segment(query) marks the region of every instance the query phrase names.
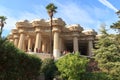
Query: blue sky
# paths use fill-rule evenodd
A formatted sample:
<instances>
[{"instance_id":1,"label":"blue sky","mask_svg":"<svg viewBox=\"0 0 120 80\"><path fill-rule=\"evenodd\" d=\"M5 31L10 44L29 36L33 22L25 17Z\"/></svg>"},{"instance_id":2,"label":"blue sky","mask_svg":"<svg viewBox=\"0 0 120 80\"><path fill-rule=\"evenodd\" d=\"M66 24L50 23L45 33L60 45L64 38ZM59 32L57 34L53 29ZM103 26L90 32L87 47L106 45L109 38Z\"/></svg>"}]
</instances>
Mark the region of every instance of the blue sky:
<instances>
[{"instance_id":1,"label":"blue sky","mask_svg":"<svg viewBox=\"0 0 120 80\"><path fill-rule=\"evenodd\" d=\"M51 3L51 2L55 4L58 7L57 12L54 16L54 17L59 18L59 17L63 19L66 23L67 25L74 24L79 24L85 29L95 29L97 32L100 27L101 24L105 23L108 29L110 25L118 20L118 16L115 13L116 11L120 9L120 0L0 0L0 15L3 15L7 17L8 19L6 20L7 24L5 25L3 35L5 36L9 34L11 30L11 29L15 28L15 23L20 20L24 20L26 19L31 21L37 18L42 19L42 18L47 19L49 19L49 17L47 13L45 8L47 4Z\"/></svg>"}]
</instances>

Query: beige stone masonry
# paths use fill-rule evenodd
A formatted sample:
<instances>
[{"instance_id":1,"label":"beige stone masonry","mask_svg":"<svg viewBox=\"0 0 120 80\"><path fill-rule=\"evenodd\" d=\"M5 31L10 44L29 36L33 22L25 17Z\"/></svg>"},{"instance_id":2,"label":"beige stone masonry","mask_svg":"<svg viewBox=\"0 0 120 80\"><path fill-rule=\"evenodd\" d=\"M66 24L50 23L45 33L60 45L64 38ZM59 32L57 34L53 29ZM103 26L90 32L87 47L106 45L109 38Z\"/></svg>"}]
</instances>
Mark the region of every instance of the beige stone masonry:
<instances>
[{"instance_id":1,"label":"beige stone masonry","mask_svg":"<svg viewBox=\"0 0 120 80\"><path fill-rule=\"evenodd\" d=\"M52 48L54 58L57 59L59 58L61 54L60 52L66 50L66 49L71 49L75 51L80 51L79 49L87 48L86 49L87 51L85 52L88 52L88 56L92 56L93 41L96 39L96 34L97 34L93 29L89 30L85 30L78 24L66 25L66 23L60 18L53 18L52 23L52 36L50 36L50 20L40 19L36 19L32 21L24 20L18 21L16 24L16 29L12 29L12 31L10 35L8 36L8 40L11 42L13 42L15 46L19 48L21 50L25 51L31 49L32 49L33 53L34 51L35 53L38 48L40 52L39 53L43 52L44 53L49 53ZM53 44L52 43L52 47L50 50L50 38L52 38ZM89 44L87 45L83 46L85 45L83 44ZM72 50L68 50L70 51Z\"/></svg>"}]
</instances>

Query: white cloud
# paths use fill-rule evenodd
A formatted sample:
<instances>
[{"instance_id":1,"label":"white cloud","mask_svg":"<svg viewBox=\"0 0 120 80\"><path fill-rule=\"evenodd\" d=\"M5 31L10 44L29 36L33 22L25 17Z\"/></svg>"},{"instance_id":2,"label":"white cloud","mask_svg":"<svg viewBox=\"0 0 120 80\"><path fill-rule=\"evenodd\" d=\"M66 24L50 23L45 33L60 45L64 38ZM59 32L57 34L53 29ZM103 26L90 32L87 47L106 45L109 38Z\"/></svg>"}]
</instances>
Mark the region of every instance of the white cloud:
<instances>
[{"instance_id":1,"label":"white cloud","mask_svg":"<svg viewBox=\"0 0 120 80\"><path fill-rule=\"evenodd\" d=\"M25 11L21 13L20 14L19 19L23 19L21 20L25 19L30 20L30 21L37 18L37 19L40 18L40 19L43 18L44 18L44 19L48 17L49 19L49 17L45 8L43 5L34 5L33 10L34 8L34 12Z\"/></svg>"},{"instance_id":2,"label":"white cloud","mask_svg":"<svg viewBox=\"0 0 120 80\"><path fill-rule=\"evenodd\" d=\"M62 4L57 2L56 3L58 6L58 13L55 14L55 16L63 18L63 20L66 20L64 21L70 24L79 24L83 25L86 24L90 24L94 23L94 20L93 19L86 10L81 8L77 5L73 3ZM15 13L13 12L15 11L11 11L11 9L3 7L1 8L0 9L1 10L0 13L4 13L1 15L5 15L8 19L6 20L7 24L6 24L4 29L9 30L13 29L14 27L15 29L15 23L20 20L22 19L22 20L26 19L31 21L32 20L38 18L42 18L46 19L44 18L49 18L49 17L44 6L42 5L35 5L34 8L34 12L24 11L17 13L19 14ZM14 14L17 14L17 16L14 16ZM84 26L85 29L85 27L88 28L90 27ZM66 6L67 4L67 8Z\"/></svg>"},{"instance_id":3,"label":"white cloud","mask_svg":"<svg viewBox=\"0 0 120 80\"><path fill-rule=\"evenodd\" d=\"M100 2L104 5L113 10L116 12L118 11L118 9L114 7L111 3L106 0L99 0L99 2Z\"/></svg>"},{"instance_id":4,"label":"white cloud","mask_svg":"<svg viewBox=\"0 0 120 80\"><path fill-rule=\"evenodd\" d=\"M42 7L40 9L38 13L38 9L35 8L35 12L33 13L32 12L24 11L23 12L19 12L19 13L16 12L15 14L15 11L12 11L12 10L3 6L0 6L0 15L5 16L7 17L7 19L6 22L7 24L5 24L5 26L4 26L4 32L5 30L9 30L10 31L11 29L15 28L15 25L17 21L19 21L19 20L25 20L25 19L30 20L30 21L37 18L44 18L44 14L43 14L44 12L41 15ZM17 14L17 15L16 14ZM16 15L16 16L15 15Z\"/></svg>"},{"instance_id":5,"label":"white cloud","mask_svg":"<svg viewBox=\"0 0 120 80\"><path fill-rule=\"evenodd\" d=\"M7 18L6 23L4 27L4 30L12 30L10 29L15 28L15 24L18 19L14 17L10 16L12 15L12 10L11 10L8 8L1 6L0 7L0 15L8 17Z\"/></svg>"},{"instance_id":6,"label":"white cloud","mask_svg":"<svg viewBox=\"0 0 120 80\"><path fill-rule=\"evenodd\" d=\"M93 24L94 22L94 20L87 11L86 9L85 11L84 7L83 9L81 5L81 7L76 4L73 2L66 3L62 4L57 2L56 4L58 5L58 13L55 15L60 17L63 18L64 21L68 24L79 24L83 27L88 29L89 28L91 27L87 24Z\"/></svg>"},{"instance_id":7,"label":"white cloud","mask_svg":"<svg viewBox=\"0 0 120 80\"><path fill-rule=\"evenodd\" d=\"M65 3L64 4L60 3L59 2L54 0L54 1L58 8L58 13L55 14L55 17L60 17L68 24L79 24L85 29L90 29L91 27L95 29L96 28L98 28L99 23L101 23L99 19L103 18L107 12L108 13L109 13L108 11L100 8L94 7L92 7L88 5L86 6L89 7L89 11L85 6L84 9L80 3L80 6L73 2L69 2ZM11 9L1 6L3 7L0 6L0 15L5 15L8 19L6 20L7 24L6 24L4 29L9 30L13 29L14 27L15 29L15 23L18 21L22 19L22 20L26 19L31 21L32 20L38 18L45 18L43 19L49 18L49 17L44 6L42 5L33 5L35 6L31 8L35 11L31 12L33 11L29 12L30 11L22 11L18 13L16 11L12 11ZM118 10L110 4L107 0L99 0L101 3L114 10L114 11ZM17 14L15 17L14 14Z\"/></svg>"}]
</instances>

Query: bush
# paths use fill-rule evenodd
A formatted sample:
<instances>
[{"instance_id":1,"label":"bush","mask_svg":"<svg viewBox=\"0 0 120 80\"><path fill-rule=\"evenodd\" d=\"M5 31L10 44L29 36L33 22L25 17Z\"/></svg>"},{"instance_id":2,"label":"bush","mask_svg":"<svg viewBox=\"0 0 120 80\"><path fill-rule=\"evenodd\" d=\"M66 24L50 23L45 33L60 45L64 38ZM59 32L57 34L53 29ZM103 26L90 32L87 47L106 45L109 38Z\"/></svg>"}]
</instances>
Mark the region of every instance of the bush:
<instances>
[{"instance_id":1,"label":"bush","mask_svg":"<svg viewBox=\"0 0 120 80\"><path fill-rule=\"evenodd\" d=\"M79 80L83 79L81 78L81 74L82 74L86 72L86 68L88 61L88 59L84 57L82 57L79 55L77 54L79 53L74 53L76 54L70 54L66 55L57 61L56 64L60 73L60 75L63 79L68 80Z\"/></svg>"},{"instance_id":2,"label":"bush","mask_svg":"<svg viewBox=\"0 0 120 80\"><path fill-rule=\"evenodd\" d=\"M111 80L111 78L109 77L110 76L105 73L101 72L86 72L81 75L82 80Z\"/></svg>"},{"instance_id":3,"label":"bush","mask_svg":"<svg viewBox=\"0 0 120 80\"><path fill-rule=\"evenodd\" d=\"M12 43L9 42L5 39L1 39L0 37L0 80L31 80L39 75L41 63L41 60L40 59L30 55L26 54L25 53L21 51L16 48L15 47Z\"/></svg>"},{"instance_id":4,"label":"bush","mask_svg":"<svg viewBox=\"0 0 120 80\"><path fill-rule=\"evenodd\" d=\"M48 80L53 80L54 77L57 71L57 68L55 64L53 59L46 58L43 62L41 68L41 72L45 74L45 79Z\"/></svg>"}]
</instances>

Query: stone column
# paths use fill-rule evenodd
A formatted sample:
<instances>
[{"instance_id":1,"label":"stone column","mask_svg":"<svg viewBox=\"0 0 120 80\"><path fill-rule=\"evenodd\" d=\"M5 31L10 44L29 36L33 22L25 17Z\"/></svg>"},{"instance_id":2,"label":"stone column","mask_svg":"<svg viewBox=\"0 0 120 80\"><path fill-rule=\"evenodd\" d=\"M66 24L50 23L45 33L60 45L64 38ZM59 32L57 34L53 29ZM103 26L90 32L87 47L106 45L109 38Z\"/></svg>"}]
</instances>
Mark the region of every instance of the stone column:
<instances>
[{"instance_id":1,"label":"stone column","mask_svg":"<svg viewBox=\"0 0 120 80\"><path fill-rule=\"evenodd\" d=\"M25 34L26 33L22 32L20 34L19 44L18 42L18 48L24 51L25 49L25 45L24 47L25 43Z\"/></svg>"},{"instance_id":2,"label":"stone column","mask_svg":"<svg viewBox=\"0 0 120 80\"><path fill-rule=\"evenodd\" d=\"M88 56L92 56L93 43L92 40L89 40L88 43Z\"/></svg>"},{"instance_id":3,"label":"stone column","mask_svg":"<svg viewBox=\"0 0 120 80\"><path fill-rule=\"evenodd\" d=\"M29 35L28 38L28 50L32 50L32 39Z\"/></svg>"},{"instance_id":4,"label":"stone column","mask_svg":"<svg viewBox=\"0 0 120 80\"><path fill-rule=\"evenodd\" d=\"M66 41L62 40L62 51L66 50L65 49L65 42Z\"/></svg>"},{"instance_id":5,"label":"stone column","mask_svg":"<svg viewBox=\"0 0 120 80\"><path fill-rule=\"evenodd\" d=\"M36 52L36 49L40 49L41 51L41 34L38 30L38 32L36 32L36 38L35 45L34 52Z\"/></svg>"},{"instance_id":6,"label":"stone column","mask_svg":"<svg viewBox=\"0 0 120 80\"><path fill-rule=\"evenodd\" d=\"M78 51L78 38L75 36L73 39L73 47L75 48L73 48L75 52Z\"/></svg>"},{"instance_id":7,"label":"stone column","mask_svg":"<svg viewBox=\"0 0 120 80\"><path fill-rule=\"evenodd\" d=\"M56 31L54 33L54 49L53 47L54 51L53 49L53 55L55 59L59 58L60 56L59 43L59 33L60 32Z\"/></svg>"},{"instance_id":8,"label":"stone column","mask_svg":"<svg viewBox=\"0 0 120 80\"><path fill-rule=\"evenodd\" d=\"M11 43L14 43L14 40L12 35L11 34L8 38Z\"/></svg>"},{"instance_id":9,"label":"stone column","mask_svg":"<svg viewBox=\"0 0 120 80\"><path fill-rule=\"evenodd\" d=\"M59 49L61 53L62 50L62 38L59 38Z\"/></svg>"},{"instance_id":10,"label":"stone column","mask_svg":"<svg viewBox=\"0 0 120 80\"><path fill-rule=\"evenodd\" d=\"M18 43L19 39L18 40L18 35L14 35L14 44L17 48L18 47Z\"/></svg>"},{"instance_id":11,"label":"stone column","mask_svg":"<svg viewBox=\"0 0 120 80\"><path fill-rule=\"evenodd\" d=\"M50 43L49 45L50 41L48 38L46 41L47 42L46 45L46 52L49 53L50 51Z\"/></svg>"},{"instance_id":12,"label":"stone column","mask_svg":"<svg viewBox=\"0 0 120 80\"><path fill-rule=\"evenodd\" d=\"M47 40L43 41L42 48L43 53L46 53L46 41Z\"/></svg>"},{"instance_id":13,"label":"stone column","mask_svg":"<svg viewBox=\"0 0 120 80\"><path fill-rule=\"evenodd\" d=\"M8 40L12 43L15 41L12 39Z\"/></svg>"}]
</instances>

